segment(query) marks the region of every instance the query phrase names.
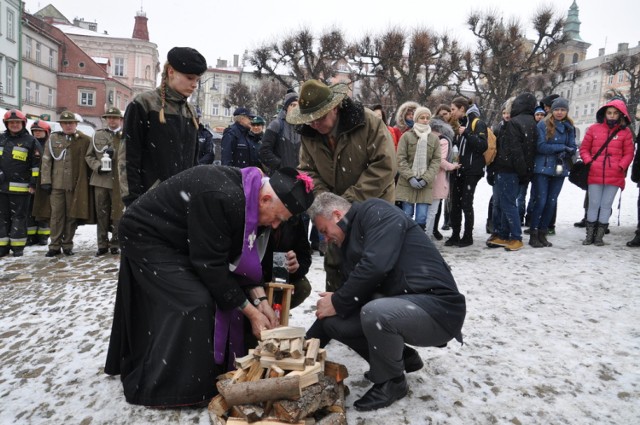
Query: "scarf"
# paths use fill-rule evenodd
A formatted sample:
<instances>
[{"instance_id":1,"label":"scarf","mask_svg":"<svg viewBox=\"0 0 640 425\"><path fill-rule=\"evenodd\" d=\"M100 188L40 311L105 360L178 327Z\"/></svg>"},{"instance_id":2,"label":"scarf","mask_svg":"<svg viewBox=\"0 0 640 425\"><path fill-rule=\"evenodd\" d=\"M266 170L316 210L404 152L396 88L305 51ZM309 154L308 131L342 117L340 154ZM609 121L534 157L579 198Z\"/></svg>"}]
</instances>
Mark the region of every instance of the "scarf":
<instances>
[{"instance_id":1,"label":"scarf","mask_svg":"<svg viewBox=\"0 0 640 425\"><path fill-rule=\"evenodd\" d=\"M257 241L259 206L259 194L262 183L262 172L254 167L248 167L241 170L243 183L243 189L245 197L245 224L242 251L239 258L229 266L230 271L240 277L241 284L254 284L260 282L262 275L260 252ZM225 311L217 308L215 314L214 349L215 364L223 364L228 341L228 359L227 370L232 370L235 358L244 355L243 313L237 308Z\"/></svg>"},{"instance_id":2,"label":"scarf","mask_svg":"<svg viewBox=\"0 0 640 425\"><path fill-rule=\"evenodd\" d=\"M428 137L431 132L431 127L427 124L414 123L413 130L419 137L417 144L416 150L412 166L414 176L418 177L422 175L426 172L428 160L427 156L428 142Z\"/></svg>"}]
</instances>

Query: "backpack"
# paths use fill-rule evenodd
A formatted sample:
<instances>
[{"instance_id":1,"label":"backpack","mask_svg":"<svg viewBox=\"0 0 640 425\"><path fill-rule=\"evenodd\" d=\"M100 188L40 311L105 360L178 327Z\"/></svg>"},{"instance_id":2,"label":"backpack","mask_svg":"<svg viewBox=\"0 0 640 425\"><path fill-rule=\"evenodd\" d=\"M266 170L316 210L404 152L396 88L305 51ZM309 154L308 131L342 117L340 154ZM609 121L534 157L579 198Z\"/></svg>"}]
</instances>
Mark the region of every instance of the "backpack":
<instances>
[{"instance_id":1,"label":"backpack","mask_svg":"<svg viewBox=\"0 0 640 425\"><path fill-rule=\"evenodd\" d=\"M487 137L488 147L483 153L486 165L490 165L494 160L497 154L497 139L494 133L491 128L487 127ZM477 122L480 118L476 118L472 121L471 128L472 132L475 132L475 127Z\"/></svg>"}]
</instances>

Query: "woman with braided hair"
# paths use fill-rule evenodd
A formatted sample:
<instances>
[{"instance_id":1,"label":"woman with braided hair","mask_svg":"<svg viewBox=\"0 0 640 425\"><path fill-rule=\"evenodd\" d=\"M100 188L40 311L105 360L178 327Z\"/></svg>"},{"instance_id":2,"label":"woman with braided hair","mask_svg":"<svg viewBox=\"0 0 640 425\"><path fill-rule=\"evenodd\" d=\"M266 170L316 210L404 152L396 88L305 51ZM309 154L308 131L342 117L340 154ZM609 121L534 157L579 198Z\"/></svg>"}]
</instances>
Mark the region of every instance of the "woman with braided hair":
<instances>
[{"instance_id":1,"label":"woman with braided hair","mask_svg":"<svg viewBox=\"0 0 640 425\"><path fill-rule=\"evenodd\" d=\"M170 177L197 164L198 128L197 115L193 106L188 103L188 98L197 88L200 77L207 69L206 59L195 49L187 47L175 47L169 51L163 70L160 87L150 91L139 94L127 107L124 118L124 149L120 150L118 159L120 184L122 199L127 206L144 193Z\"/></svg>"}]
</instances>

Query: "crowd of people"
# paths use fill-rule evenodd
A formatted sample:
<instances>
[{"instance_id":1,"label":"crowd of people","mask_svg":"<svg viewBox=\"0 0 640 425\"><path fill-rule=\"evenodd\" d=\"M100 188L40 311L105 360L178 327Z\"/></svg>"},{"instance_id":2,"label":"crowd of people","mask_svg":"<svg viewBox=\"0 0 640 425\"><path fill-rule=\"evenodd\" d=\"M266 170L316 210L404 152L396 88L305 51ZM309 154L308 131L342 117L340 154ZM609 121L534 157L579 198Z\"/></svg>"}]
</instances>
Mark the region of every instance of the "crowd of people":
<instances>
[{"instance_id":1,"label":"crowd of people","mask_svg":"<svg viewBox=\"0 0 640 425\"><path fill-rule=\"evenodd\" d=\"M461 96L432 110L413 101L398 106L394 124L388 123L381 104L368 108L348 96L348 86L310 79L284 96L279 113L268 123L245 107L235 108L232 124L223 132L220 165L213 165L216 155L196 109L188 102L207 66L205 58L193 48L175 47L168 52L159 88L137 95L124 112L112 107L104 113L105 126L91 138L77 130L78 117L68 110L57 118L62 130L54 133L45 121L37 121L27 130L27 117L18 109L5 113L6 132L0 136L0 255L22 256L26 244L49 244L46 256L74 255L73 237L79 224L96 223L97 255L120 255L117 292L105 373L121 377L127 402L156 407L203 406L216 394L215 376L233 367L233 359L245 355L262 331L279 325L276 312L267 299L264 284L273 280L274 257L280 252L294 292L291 308L300 305L312 290L307 277L314 246L324 240L325 289L317 303L316 320L305 337L319 338L323 347L333 339L348 345L371 366L365 376L374 384L353 406L364 411L386 407L408 394L406 374L423 368L423 361L414 347L442 347L453 339L461 342L467 303L433 240L443 240L438 224L441 214L452 233L442 246L463 248L474 244L474 197L477 184L484 176L493 187L486 246L520 251L527 232L531 248L552 247L547 238L555 223L558 195L578 156L590 166L585 204L585 245L603 246L614 198L631 167L631 179L640 185L640 165L625 103L615 98L601 107L581 143L577 139L567 100L554 94L538 102L532 93L522 93L503 104L502 121L490 129L474 101ZM638 199L638 230L628 246L640 247L640 203ZM496 156L486 157L494 139Z\"/></svg>"}]
</instances>

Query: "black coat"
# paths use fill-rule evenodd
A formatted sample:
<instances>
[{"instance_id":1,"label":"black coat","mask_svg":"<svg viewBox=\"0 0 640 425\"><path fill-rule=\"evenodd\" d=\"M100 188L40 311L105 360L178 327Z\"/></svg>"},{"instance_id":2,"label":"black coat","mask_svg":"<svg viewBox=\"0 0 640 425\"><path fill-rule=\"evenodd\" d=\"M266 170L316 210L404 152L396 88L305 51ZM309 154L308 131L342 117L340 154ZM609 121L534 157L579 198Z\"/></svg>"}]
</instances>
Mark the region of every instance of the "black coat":
<instances>
[{"instance_id":1,"label":"black coat","mask_svg":"<svg viewBox=\"0 0 640 425\"><path fill-rule=\"evenodd\" d=\"M29 187L35 188L40 164L39 145L38 141L24 129L14 136L7 130L0 135L0 192L23 195L28 195Z\"/></svg>"},{"instance_id":2,"label":"black coat","mask_svg":"<svg viewBox=\"0 0 640 425\"><path fill-rule=\"evenodd\" d=\"M261 165L259 158L260 139L254 137L250 137L250 133L248 129L238 123L233 124L224 130L221 142L222 149L221 156L222 165L232 166L242 168L253 166L260 167Z\"/></svg>"},{"instance_id":3,"label":"black coat","mask_svg":"<svg viewBox=\"0 0 640 425\"><path fill-rule=\"evenodd\" d=\"M480 119L478 114L470 109L469 114L460 121L461 126L465 126L465 130L462 135L456 134L452 144L457 146L459 151L459 160L461 167L453 173L458 175L473 176L484 176L484 171L485 163L483 153L488 149L487 134L487 125ZM474 130L472 130L472 122L477 119Z\"/></svg>"},{"instance_id":4,"label":"black coat","mask_svg":"<svg viewBox=\"0 0 640 425\"><path fill-rule=\"evenodd\" d=\"M636 183L637 183L640 188L640 147L639 149L640 141L640 129L636 138L636 150L634 160L632 164L631 173L631 180Z\"/></svg>"},{"instance_id":5,"label":"black coat","mask_svg":"<svg viewBox=\"0 0 640 425\"><path fill-rule=\"evenodd\" d=\"M521 183L529 182L533 174L533 167L535 158L538 133L534 116L536 104L536 97L530 93L523 93L514 99L511 109L511 118L506 124L503 131L498 135L497 154L495 159L491 166L493 172L517 173Z\"/></svg>"},{"instance_id":6,"label":"black coat","mask_svg":"<svg viewBox=\"0 0 640 425\"><path fill-rule=\"evenodd\" d=\"M286 252L293 250L296 254L299 267L296 272L289 275L289 282L294 282L306 276L310 268L312 252L304 223L300 217L296 217L282 223L277 229L271 230L268 244L262 261L263 279L266 283L272 281L273 257L273 252Z\"/></svg>"},{"instance_id":7,"label":"black coat","mask_svg":"<svg viewBox=\"0 0 640 425\"><path fill-rule=\"evenodd\" d=\"M300 134L296 132L294 126L286 122L285 117L287 112L283 110L279 113L277 118L270 123L262 139L262 145L259 152L260 158L263 164L268 167L270 172L275 171L283 167L297 168L299 162L299 158L301 143Z\"/></svg>"},{"instance_id":8,"label":"black coat","mask_svg":"<svg viewBox=\"0 0 640 425\"><path fill-rule=\"evenodd\" d=\"M402 297L416 304L427 312L454 337L459 337L466 313L465 298L458 290L449 267L435 246L418 225L404 214L402 210L387 202L379 199L372 199L354 204L339 224L345 233L345 239L342 248L344 283L332 296L332 303L338 315L344 317L358 313L363 305L370 301L377 294L390 297Z\"/></svg>"}]
</instances>

